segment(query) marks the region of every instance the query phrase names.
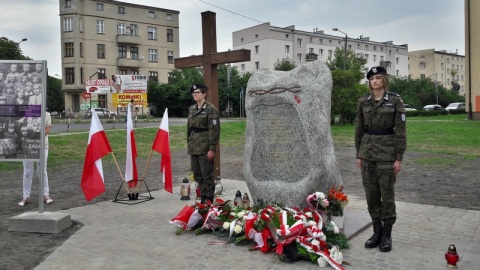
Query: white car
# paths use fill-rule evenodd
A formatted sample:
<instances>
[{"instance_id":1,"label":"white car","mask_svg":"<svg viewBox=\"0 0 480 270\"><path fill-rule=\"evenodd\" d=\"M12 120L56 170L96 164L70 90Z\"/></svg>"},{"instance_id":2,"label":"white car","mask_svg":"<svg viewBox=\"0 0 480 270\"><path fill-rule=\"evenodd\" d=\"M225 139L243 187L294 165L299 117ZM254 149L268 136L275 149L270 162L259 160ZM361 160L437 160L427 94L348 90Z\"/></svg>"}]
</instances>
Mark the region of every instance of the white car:
<instances>
[{"instance_id":1,"label":"white car","mask_svg":"<svg viewBox=\"0 0 480 270\"><path fill-rule=\"evenodd\" d=\"M431 104L433 105L427 105L423 108L425 111L432 110L445 110L441 105L435 104Z\"/></svg>"},{"instance_id":2,"label":"white car","mask_svg":"<svg viewBox=\"0 0 480 270\"><path fill-rule=\"evenodd\" d=\"M414 107L408 104L404 104L405 110L408 111L417 111Z\"/></svg>"},{"instance_id":3,"label":"white car","mask_svg":"<svg viewBox=\"0 0 480 270\"><path fill-rule=\"evenodd\" d=\"M464 109L465 107L465 103L458 102L456 103L450 103L446 108L447 111L452 110L460 109Z\"/></svg>"}]
</instances>

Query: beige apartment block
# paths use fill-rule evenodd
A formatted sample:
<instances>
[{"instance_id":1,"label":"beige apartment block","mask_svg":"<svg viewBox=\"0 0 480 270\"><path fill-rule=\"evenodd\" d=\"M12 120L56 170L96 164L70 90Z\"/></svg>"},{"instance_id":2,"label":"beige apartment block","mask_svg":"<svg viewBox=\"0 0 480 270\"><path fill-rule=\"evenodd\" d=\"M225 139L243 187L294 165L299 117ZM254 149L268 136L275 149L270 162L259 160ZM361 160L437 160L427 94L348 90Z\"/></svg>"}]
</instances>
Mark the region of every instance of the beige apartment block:
<instances>
[{"instance_id":1,"label":"beige apartment block","mask_svg":"<svg viewBox=\"0 0 480 270\"><path fill-rule=\"evenodd\" d=\"M429 78L434 81L443 86L447 89L459 91L459 94L464 95L465 93L465 73L466 69L465 60L465 56L460 55L456 52L448 52L444 50L437 51L433 49L425 49L427 50L409 51L409 61L410 77L414 79Z\"/></svg>"},{"instance_id":2,"label":"beige apartment block","mask_svg":"<svg viewBox=\"0 0 480 270\"><path fill-rule=\"evenodd\" d=\"M174 69L174 58L179 56L179 11L110 0L59 0L61 33L62 75L62 90L65 94L65 110L67 114L80 116L85 113L89 106L107 108L112 111L117 111L112 102L111 94L92 94L91 100L87 100L81 95L85 90L85 81L91 79L111 78L112 75L121 74L144 75L150 80L161 82L167 82L169 73Z\"/></svg>"},{"instance_id":3,"label":"beige apartment block","mask_svg":"<svg viewBox=\"0 0 480 270\"><path fill-rule=\"evenodd\" d=\"M480 45L480 1L472 0L465 0L465 46L466 44L465 53L465 59L466 69L465 78L466 76L465 85L465 90L466 104L468 115L468 119L473 120L480 120Z\"/></svg>"},{"instance_id":4,"label":"beige apartment block","mask_svg":"<svg viewBox=\"0 0 480 270\"><path fill-rule=\"evenodd\" d=\"M408 44L396 45L391 41L380 42L378 41L371 41L369 37L361 36L357 38L351 38L346 35L342 36L338 36L326 34L324 30L313 29L310 33L309 31L296 30L294 25L287 27L281 27L271 26L270 23L264 23L259 25L233 32L233 50L242 49L246 49L251 50L251 61L236 63L233 65L238 68L239 72L251 72L257 70L273 70L276 62L286 58L292 60L297 67L309 61L320 59L325 62L332 57L336 48L340 48L345 49L345 42L348 50L354 51L359 59L366 60L365 69L365 74L371 67L378 66L382 66L386 67L388 74L395 76L408 76Z\"/></svg>"}]
</instances>

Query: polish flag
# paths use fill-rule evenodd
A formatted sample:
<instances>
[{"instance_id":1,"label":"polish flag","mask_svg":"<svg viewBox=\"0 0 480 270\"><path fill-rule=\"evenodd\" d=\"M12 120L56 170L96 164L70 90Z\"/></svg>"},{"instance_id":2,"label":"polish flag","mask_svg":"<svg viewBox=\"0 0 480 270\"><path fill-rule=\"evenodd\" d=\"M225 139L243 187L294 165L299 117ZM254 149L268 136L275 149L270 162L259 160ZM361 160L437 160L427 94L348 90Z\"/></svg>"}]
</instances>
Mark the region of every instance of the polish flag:
<instances>
[{"instance_id":1,"label":"polish flag","mask_svg":"<svg viewBox=\"0 0 480 270\"><path fill-rule=\"evenodd\" d=\"M87 146L81 182L81 187L87 201L89 201L101 194L105 191L103 170L101 158L113 151L112 150L100 121L96 113L92 109L91 126Z\"/></svg>"},{"instance_id":2,"label":"polish flag","mask_svg":"<svg viewBox=\"0 0 480 270\"><path fill-rule=\"evenodd\" d=\"M162 155L161 165L160 166L160 170L163 175L163 181L165 190L173 194L173 184L172 177L171 160L170 147L169 136L168 113L168 109L165 109L165 111L158 131L155 139L151 148L156 151Z\"/></svg>"},{"instance_id":3,"label":"polish flag","mask_svg":"<svg viewBox=\"0 0 480 270\"><path fill-rule=\"evenodd\" d=\"M138 182L138 176L136 163L137 153L134 134L132 116L131 106L130 103L127 107L127 151L126 162L125 177L125 181L129 182L129 187L131 188L136 186Z\"/></svg>"}]
</instances>

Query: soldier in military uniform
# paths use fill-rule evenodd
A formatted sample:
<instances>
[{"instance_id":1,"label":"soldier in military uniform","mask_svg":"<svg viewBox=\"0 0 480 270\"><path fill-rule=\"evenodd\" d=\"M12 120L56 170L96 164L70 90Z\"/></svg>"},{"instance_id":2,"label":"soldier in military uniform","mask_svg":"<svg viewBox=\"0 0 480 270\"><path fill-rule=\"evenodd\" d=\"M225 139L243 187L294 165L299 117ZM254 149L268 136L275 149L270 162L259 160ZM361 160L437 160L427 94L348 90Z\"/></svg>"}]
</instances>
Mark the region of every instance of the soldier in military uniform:
<instances>
[{"instance_id":1,"label":"soldier in military uniform","mask_svg":"<svg viewBox=\"0 0 480 270\"><path fill-rule=\"evenodd\" d=\"M195 181L197 182L201 192L201 203L208 201L213 202L215 187L213 160L220 134L219 112L216 107L205 99L207 94L207 86L200 84L195 84L190 89L196 104L192 105L189 109L187 128L188 148L188 153L191 157L191 168L193 172Z\"/></svg>"},{"instance_id":2,"label":"soldier in military uniform","mask_svg":"<svg viewBox=\"0 0 480 270\"><path fill-rule=\"evenodd\" d=\"M374 235L364 243L366 248L373 248L379 246L380 251L387 252L391 250L392 244L391 233L392 227L396 220L396 212L394 186L397 174L401 169L401 164L406 147L406 115L403 101L398 94L387 92L389 84L388 75L386 69L380 66L371 68L366 76L369 81L370 93L360 98L357 105L356 116L355 142L357 154L357 165L361 170L368 208L373 224Z\"/></svg>"}]
</instances>

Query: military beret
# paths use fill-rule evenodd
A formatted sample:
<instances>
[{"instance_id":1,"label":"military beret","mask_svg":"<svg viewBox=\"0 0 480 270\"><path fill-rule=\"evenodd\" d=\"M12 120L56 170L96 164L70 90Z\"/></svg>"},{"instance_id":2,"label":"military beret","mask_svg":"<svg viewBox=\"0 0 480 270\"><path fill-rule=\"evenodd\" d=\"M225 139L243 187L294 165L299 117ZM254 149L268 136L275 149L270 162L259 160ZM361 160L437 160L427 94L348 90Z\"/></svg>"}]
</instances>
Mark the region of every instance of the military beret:
<instances>
[{"instance_id":1,"label":"military beret","mask_svg":"<svg viewBox=\"0 0 480 270\"><path fill-rule=\"evenodd\" d=\"M373 75L381 74L388 75L388 74L385 68L380 66L376 66L378 67L372 67L368 72L366 76L367 80L368 79Z\"/></svg>"},{"instance_id":2,"label":"military beret","mask_svg":"<svg viewBox=\"0 0 480 270\"><path fill-rule=\"evenodd\" d=\"M208 89L205 85L201 84L194 84L190 89L191 93L192 92L197 89L202 89L205 90L201 92L203 92L208 90Z\"/></svg>"}]
</instances>

